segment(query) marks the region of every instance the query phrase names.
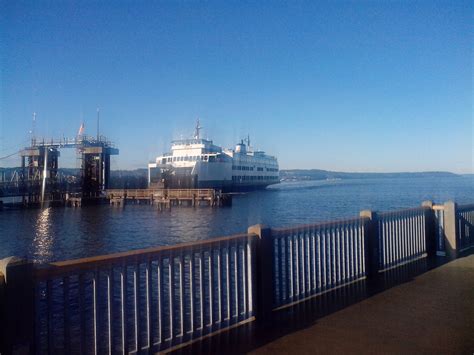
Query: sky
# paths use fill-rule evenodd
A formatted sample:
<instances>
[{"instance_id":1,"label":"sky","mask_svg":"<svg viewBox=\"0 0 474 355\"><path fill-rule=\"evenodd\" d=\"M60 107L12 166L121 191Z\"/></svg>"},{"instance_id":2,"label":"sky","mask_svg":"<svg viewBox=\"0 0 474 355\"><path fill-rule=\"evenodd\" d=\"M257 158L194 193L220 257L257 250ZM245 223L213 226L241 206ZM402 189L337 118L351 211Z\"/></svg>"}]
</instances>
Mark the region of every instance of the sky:
<instances>
[{"instance_id":1,"label":"sky","mask_svg":"<svg viewBox=\"0 0 474 355\"><path fill-rule=\"evenodd\" d=\"M169 149L171 139L191 137L197 117L202 122L204 136L225 147L230 147L249 134L254 147L276 156L282 169L307 168L347 171L450 171L458 173L473 173L473 1L215 1L20 1L0 0L0 166L19 166L18 154L4 159L29 143L33 111L37 114L35 133L36 137L74 137L83 121L87 134L96 135L96 109L100 107L100 131L118 146L121 154L112 160L112 169L145 168L148 162ZM75 166L74 151L62 151L60 166Z\"/></svg>"}]
</instances>

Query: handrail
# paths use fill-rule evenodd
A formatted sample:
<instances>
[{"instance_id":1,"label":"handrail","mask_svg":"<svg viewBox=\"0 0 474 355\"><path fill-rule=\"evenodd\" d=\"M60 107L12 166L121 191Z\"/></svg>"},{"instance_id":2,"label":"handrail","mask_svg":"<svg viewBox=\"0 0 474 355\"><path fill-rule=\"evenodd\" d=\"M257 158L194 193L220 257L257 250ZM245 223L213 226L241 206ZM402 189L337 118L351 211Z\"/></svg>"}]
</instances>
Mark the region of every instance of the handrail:
<instances>
[{"instance_id":1,"label":"handrail","mask_svg":"<svg viewBox=\"0 0 474 355\"><path fill-rule=\"evenodd\" d=\"M342 224L346 224L357 223L363 222L369 218L365 217L357 217L355 218L350 218L324 222L320 222L312 224L298 225L290 227L286 227L272 228L272 232L279 233L279 234L287 232L291 232L314 228L329 227L337 226Z\"/></svg>"},{"instance_id":2,"label":"handrail","mask_svg":"<svg viewBox=\"0 0 474 355\"><path fill-rule=\"evenodd\" d=\"M422 212L422 211L430 209L430 207L426 207L422 206L423 207L417 207L405 209L400 209L391 211L377 212L377 215L381 217L387 217L395 215L413 212Z\"/></svg>"}]
</instances>

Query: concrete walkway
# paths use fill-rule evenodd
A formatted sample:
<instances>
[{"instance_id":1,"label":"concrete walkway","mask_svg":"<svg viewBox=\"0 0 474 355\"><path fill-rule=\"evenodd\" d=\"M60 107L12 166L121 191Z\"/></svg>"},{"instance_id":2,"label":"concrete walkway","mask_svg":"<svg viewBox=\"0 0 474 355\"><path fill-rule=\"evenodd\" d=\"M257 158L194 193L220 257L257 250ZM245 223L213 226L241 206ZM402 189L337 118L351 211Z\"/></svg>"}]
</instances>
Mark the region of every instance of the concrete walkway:
<instances>
[{"instance_id":1,"label":"concrete walkway","mask_svg":"<svg viewBox=\"0 0 474 355\"><path fill-rule=\"evenodd\" d=\"M456 260L419 276L410 282L399 285L325 317L319 319L312 325L265 344L251 353L258 354L412 354L474 354L474 254Z\"/></svg>"}]
</instances>

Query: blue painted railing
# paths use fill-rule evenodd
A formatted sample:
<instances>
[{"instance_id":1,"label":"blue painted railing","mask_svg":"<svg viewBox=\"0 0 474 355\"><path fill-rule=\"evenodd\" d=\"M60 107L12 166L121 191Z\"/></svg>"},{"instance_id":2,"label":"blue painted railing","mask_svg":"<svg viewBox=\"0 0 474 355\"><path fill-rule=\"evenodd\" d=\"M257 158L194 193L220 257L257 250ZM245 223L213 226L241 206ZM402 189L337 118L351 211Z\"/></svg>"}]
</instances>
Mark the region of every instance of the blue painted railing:
<instances>
[{"instance_id":1,"label":"blue painted railing","mask_svg":"<svg viewBox=\"0 0 474 355\"><path fill-rule=\"evenodd\" d=\"M40 265L23 260L5 259L0 261L0 324L9 324L0 335L0 352L61 353L120 353L155 352L178 347L207 335L260 318L265 318L274 311L431 255L457 256L459 252L474 247L474 205L459 206L452 202L437 206L427 201L421 208L380 213L362 211L359 218L287 228L250 227L246 234L184 244Z\"/></svg>"}]
</instances>

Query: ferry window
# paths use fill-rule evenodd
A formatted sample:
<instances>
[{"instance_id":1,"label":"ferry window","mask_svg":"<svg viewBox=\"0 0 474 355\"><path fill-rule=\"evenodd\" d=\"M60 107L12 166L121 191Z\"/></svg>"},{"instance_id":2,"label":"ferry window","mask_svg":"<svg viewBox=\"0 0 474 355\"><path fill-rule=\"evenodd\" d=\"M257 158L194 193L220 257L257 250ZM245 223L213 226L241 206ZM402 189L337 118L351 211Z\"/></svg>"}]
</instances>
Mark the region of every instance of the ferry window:
<instances>
[{"instance_id":1,"label":"ferry window","mask_svg":"<svg viewBox=\"0 0 474 355\"><path fill-rule=\"evenodd\" d=\"M209 162L213 162L217 159L216 158L215 156L209 156Z\"/></svg>"}]
</instances>

